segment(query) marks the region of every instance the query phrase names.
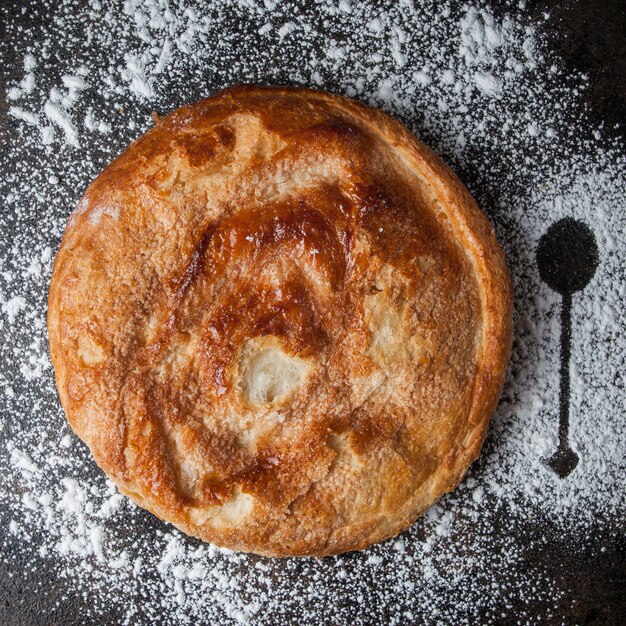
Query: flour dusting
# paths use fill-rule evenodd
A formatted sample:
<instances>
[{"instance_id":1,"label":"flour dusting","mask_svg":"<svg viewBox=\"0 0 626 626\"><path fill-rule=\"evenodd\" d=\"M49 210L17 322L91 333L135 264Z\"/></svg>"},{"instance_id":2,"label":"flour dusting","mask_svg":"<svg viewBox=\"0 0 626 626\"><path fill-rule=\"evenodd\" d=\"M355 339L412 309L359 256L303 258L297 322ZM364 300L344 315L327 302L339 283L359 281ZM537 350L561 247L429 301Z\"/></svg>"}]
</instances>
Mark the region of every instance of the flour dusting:
<instances>
[{"instance_id":1,"label":"flour dusting","mask_svg":"<svg viewBox=\"0 0 626 626\"><path fill-rule=\"evenodd\" d=\"M559 59L549 51L540 24L530 22L521 2L507 2L497 16L481 2L390 2L382 5L354 0L284 3L267 0L201 2L153 0L91 0L83 4L62 0L45 4L47 16L41 33L8 21L5 41L16 48L18 61L6 90L10 143L0 156L0 338L0 439L0 543L30 560L45 559L67 584L67 596L84 595L85 624L113 610L123 624L175 623L276 624L296 619L305 624L500 623L505 615L527 624L540 605L546 622L557 623L563 602L573 602L555 574L523 564L550 545L542 530L581 537L624 518L626 329L624 324L626 206L623 143L578 113L587 78L565 74ZM314 86L354 97L400 118L458 171L490 218L506 253L515 288L515 338L508 378L482 454L458 489L446 496L406 533L364 552L321 560L273 560L229 552L188 538L131 504L95 467L85 446L71 433L59 406L47 351L46 296L54 258L66 221L91 179L130 142L151 126L151 117L240 82ZM550 224L567 215L585 221L595 233L601 263L590 285L572 299L570 442L581 461L569 478L561 479L544 464L558 442L560 297L540 281L533 251ZM502 528L528 534L523 546ZM91 219L116 218L116 206ZM0 556L11 569L11 550Z\"/></svg>"}]
</instances>

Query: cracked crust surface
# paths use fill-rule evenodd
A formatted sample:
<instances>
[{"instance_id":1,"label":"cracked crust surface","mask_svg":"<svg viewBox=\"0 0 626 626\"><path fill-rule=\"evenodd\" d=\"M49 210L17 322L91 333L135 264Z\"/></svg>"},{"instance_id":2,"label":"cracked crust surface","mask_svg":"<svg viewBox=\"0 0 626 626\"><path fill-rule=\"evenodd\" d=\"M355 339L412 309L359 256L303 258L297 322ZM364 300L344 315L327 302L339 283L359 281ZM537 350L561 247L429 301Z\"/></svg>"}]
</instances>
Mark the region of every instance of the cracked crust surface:
<instances>
[{"instance_id":1,"label":"cracked crust surface","mask_svg":"<svg viewBox=\"0 0 626 626\"><path fill-rule=\"evenodd\" d=\"M68 222L50 285L48 322L51 355L61 402L74 431L88 444L99 466L137 503L186 532L228 548L276 556L325 555L363 548L400 532L457 483L478 454L504 378L511 344L511 286L504 259L489 223L454 174L396 120L348 99L306 89L240 86L175 111L136 141L93 181Z\"/></svg>"}]
</instances>

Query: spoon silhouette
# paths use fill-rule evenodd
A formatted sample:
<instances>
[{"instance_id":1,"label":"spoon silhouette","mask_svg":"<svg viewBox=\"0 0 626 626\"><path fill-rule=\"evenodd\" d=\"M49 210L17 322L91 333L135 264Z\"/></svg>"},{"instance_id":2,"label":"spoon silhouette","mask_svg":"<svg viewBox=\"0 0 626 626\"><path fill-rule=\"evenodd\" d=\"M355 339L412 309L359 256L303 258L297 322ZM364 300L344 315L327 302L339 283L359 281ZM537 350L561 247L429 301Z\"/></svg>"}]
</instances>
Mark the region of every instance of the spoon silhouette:
<instances>
[{"instance_id":1,"label":"spoon silhouette","mask_svg":"<svg viewBox=\"0 0 626 626\"><path fill-rule=\"evenodd\" d=\"M584 222L567 217L553 224L541 238L536 253L539 272L542 279L551 288L562 296L561 319L560 391L559 398L559 442L557 451L544 462L563 479L571 473L578 464L579 458L571 448L568 441L569 425L571 331L571 316L572 296L575 292L583 290L594 275L599 261L599 256L594 234Z\"/></svg>"}]
</instances>

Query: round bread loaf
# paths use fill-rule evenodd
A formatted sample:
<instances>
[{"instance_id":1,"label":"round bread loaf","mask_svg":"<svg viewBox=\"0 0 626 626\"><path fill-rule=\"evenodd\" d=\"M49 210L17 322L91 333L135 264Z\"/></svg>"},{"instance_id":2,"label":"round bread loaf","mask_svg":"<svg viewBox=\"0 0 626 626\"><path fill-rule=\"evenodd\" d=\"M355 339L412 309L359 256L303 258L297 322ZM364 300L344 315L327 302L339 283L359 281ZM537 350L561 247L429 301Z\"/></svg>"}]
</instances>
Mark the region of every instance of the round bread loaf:
<instances>
[{"instance_id":1,"label":"round bread loaf","mask_svg":"<svg viewBox=\"0 0 626 626\"><path fill-rule=\"evenodd\" d=\"M89 187L68 222L51 280L48 319L51 354L60 398L72 428L88 444L99 466L137 503L187 533L228 548L275 556L332 554L362 548L399 533L458 482L478 454L499 395L511 349L511 286L503 254L485 217L455 175L397 121L349 99L307 89L240 86L175 111L132 144Z\"/></svg>"}]
</instances>

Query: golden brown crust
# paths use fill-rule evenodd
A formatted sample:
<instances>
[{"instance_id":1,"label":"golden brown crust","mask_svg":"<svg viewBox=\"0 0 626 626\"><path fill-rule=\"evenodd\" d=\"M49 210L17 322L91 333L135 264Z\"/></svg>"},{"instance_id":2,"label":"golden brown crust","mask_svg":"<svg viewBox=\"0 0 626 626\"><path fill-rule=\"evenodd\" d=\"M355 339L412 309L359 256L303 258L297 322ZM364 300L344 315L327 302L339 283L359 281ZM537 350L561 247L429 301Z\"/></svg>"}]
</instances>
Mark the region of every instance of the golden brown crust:
<instances>
[{"instance_id":1,"label":"golden brown crust","mask_svg":"<svg viewBox=\"0 0 626 626\"><path fill-rule=\"evenodd\" d=\"M504 258L490 225L457 177L403 126L383 113L342 97L305 89L240 86L175 111L134 143L93 182L68 222L50 285L48 321L51 354L61 401L74 431L87 443L100 467L137 503L188 533L229 548L269 555L324 555L362 548L400 532L442 495L456 485L479 452L502 385L511 347L511 286Z\"/></svg>"}]
</instances>

